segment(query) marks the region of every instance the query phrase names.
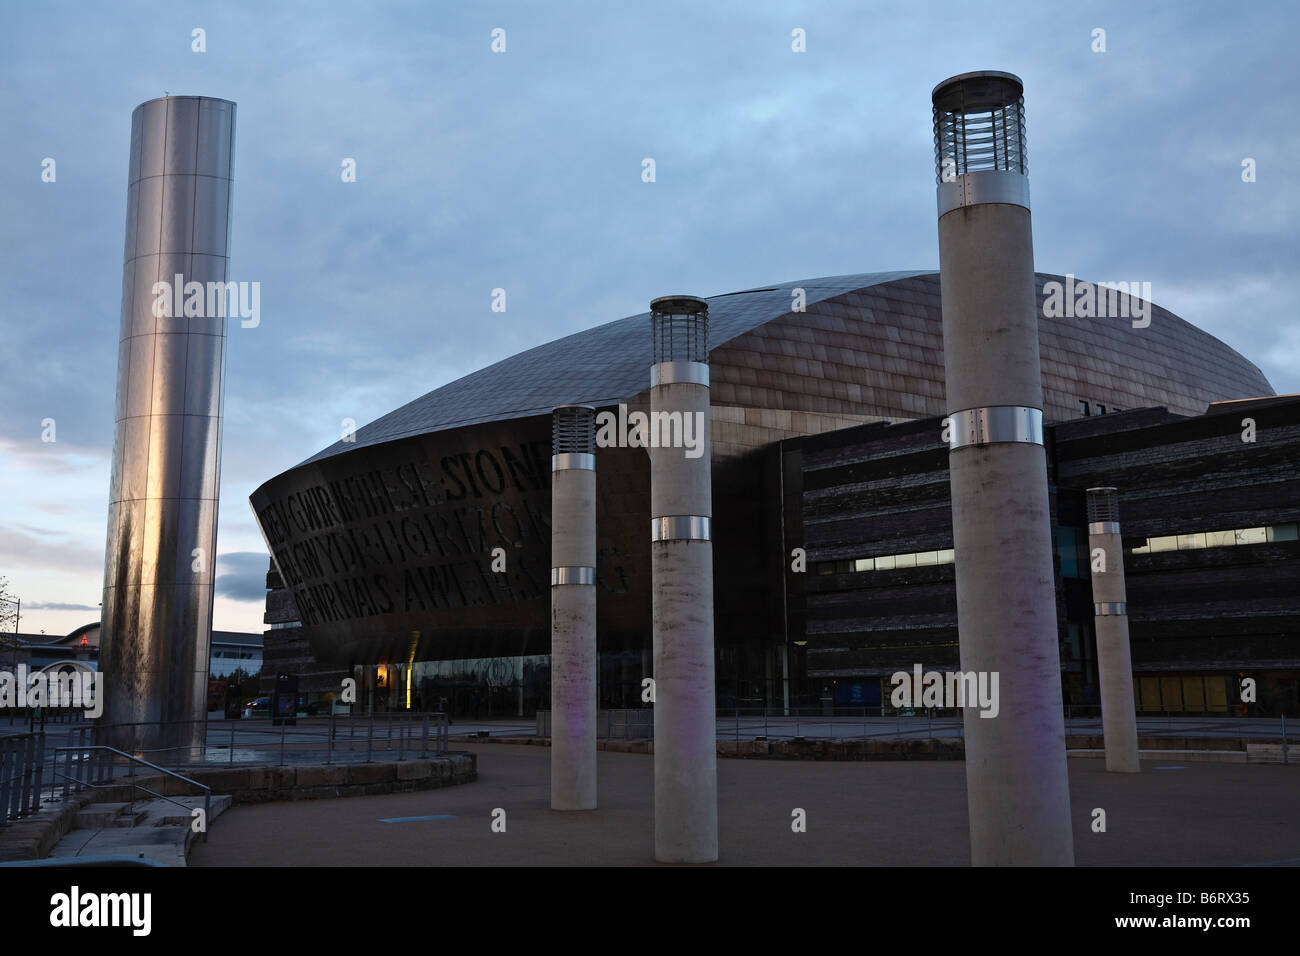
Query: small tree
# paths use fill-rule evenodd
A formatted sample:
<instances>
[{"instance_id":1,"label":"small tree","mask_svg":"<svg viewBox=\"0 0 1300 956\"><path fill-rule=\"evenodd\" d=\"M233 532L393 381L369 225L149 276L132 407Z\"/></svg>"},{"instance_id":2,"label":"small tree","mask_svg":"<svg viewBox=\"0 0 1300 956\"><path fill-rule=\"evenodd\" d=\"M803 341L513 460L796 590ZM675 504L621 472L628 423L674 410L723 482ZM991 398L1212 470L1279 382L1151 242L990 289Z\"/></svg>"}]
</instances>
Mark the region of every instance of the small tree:
<instances>
[{"instance_id":1,"label":"small tree","mask_svg":"<svg viewBox=\"0 0 1300 956\"><path fill-rule=\"evenodd\" d=\"M16 646L16 639L15 634L18 624L19 607L18 600L9 590L7 578L0 577L0 649L4 649L0 660L7 661Z\"/></svg>"},{"instance_id":2,"label":"small tree","mask_svg":"<svg viewBox=\"0 0 1300 956\"><path fill-rule=\"evenodd\" d=\"M19 607L17 598L9 592L7 579L0 576L0 668L9 668L16 669L18 651L16 633L18 623ZM9 710L9 725L13 726L15 711Z\"/></svg>"},{"instance_id":3,"label":"small tree","mask_svg":"<svg viewBox=\"0 0 1300 956\"><path fill-rule=\"evenodd\" d=\"M250 672L238 667L225 678L230 686L239 686L241 698L246 700L260 696L258 685L260 671Z\"/></svg>"}]
</instances>

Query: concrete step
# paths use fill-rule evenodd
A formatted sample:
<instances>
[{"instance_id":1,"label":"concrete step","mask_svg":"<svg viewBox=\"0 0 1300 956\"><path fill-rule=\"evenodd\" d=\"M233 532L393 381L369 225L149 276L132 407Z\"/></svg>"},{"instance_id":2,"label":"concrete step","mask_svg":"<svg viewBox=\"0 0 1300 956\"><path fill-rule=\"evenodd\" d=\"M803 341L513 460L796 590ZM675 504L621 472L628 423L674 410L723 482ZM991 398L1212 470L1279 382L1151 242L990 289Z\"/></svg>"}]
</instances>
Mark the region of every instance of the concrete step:
<instances>
[{"instance_id":1,"label":"concrete step","mask_svg":"<svg viewBox=\"0 0 1300 956\"><path fill-rule=\"evenodd\" d=\"M74 829L54 847L50 857L74 857L113 854L152 859L166 865L185 867L190 844L201 835L193 829L194 809L203 807L203 797L177 797L172 800L154 799L136 801L134 811L125 811L129 804L109 805L91 805L87 810L100 806L112 808L87 818L103 821L103 826ZM207 823L209 830L213 821L231 805L231 797L227 795L213 795L210 800ZM135 826L120 826L115 823L125 813L136 821Z\"/></svg>"},{"instance_id":2,"label":"concrete step","mask_svg":"<svg viewBox=\"0 0 1300 956\"><path fill-rule=\"evenodd\" d=\"M1282 744L1272 743L1247 743L1247 763L1263 763L1300 765L1300 747L1288 744L1285 751Z\"/></svg>"},{"instance_id":3,"label":"concrete step","mask_svg":"<svg viewBox=\"0 0 1300 956\"><path fill-rule=\"evenodd\" d=\"M174 798L176 803L162 800L153 800L142 802L141 806L145 807L145 819L142 826L182 826L189 827L195 818L193 810L203 808L203 799L199 796L198 797ZM210 798L209 815L209 823L231 806L232 797L228 795L214 795ZM177 803L184 803L188 809L178 807Z\"/></svg>"},{"instance_id":4,"label":"concrete step","mask_svg":"<svg viewBox=\"0 0 1300 956\"><path fill-rule=\"evenodd\" d=\"M100 829L108 827L135 827L139 814L131 809L132 805L128 803L94 803L88 805L78 812L74 819L74 829Z\"/></svg>"}]
</instances>

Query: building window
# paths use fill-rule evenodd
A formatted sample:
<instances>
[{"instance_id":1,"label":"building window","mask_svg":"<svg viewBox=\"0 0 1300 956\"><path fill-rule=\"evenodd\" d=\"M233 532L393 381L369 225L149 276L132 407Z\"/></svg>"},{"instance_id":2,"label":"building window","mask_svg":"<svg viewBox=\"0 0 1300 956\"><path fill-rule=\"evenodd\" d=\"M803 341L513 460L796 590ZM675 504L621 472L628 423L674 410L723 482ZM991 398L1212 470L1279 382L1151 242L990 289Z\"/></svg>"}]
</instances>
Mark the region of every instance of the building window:
<instances>
[{"instance_id":1,"label":"building window","mask_svg":"<svg viewBox=\"0 0 1300 956\"><path fill-rule=\"evenodd\" d=\"M847 561L812 562L809 567L812 572L823 575L847 573L859 573L941 565L954 563L954 549L939 550L880 556L872 558L859 558Z\"/></svg>"},{"instance_id":2,"label":"building window","mask_svg":"<svg viewBox=\"0 0 1300 956\"><path fill-rule=\"evenodd\" d=\"M1293 541L1300 540L1300 525L1293 523L1292 524L1278 525L1266 529L1267 540L1270 542L1279 541Z\"/></svg>"},{"instance_id":3,"label":"building window","mask_svg":"<svg viewBox=\"0 0 1300 956\"><path fill-rule=\"evenodd\" d=\"M1079 405L1082 415L1087 416L1091 414L1089 402L1085 400L1079 400Z\"/></svg>"},{"instance_id":4,"label":"building window","mask_svg":"<svg viewBox=\"0 0 1300 956\"><path fill-rule=\"evenodd\" d=\"M1102 404L1098 403L1097 406L1097 412L1100 416L1106 414L1106 406Z\"/></svg>"},{"instance_id":5,"label":"building window","mask_svg":"<svg viewBox=\"0 0 1300 956\"><path fill-rule=\"evenodd\" d=\"M1130 548L1130 553L1139 554L1192 550L1298 540L1300 536L1300 525L1290 523L1271 526L1190 533L1145 538L1140 545Z\"/></svg>"},{"instance_id":6,"label":"building window","mask_svg":"<svg viewBox=\"0 0 1300 956\"><path fill-rule=\"evenodd\" d=\"M1079 579L1088 577L1090 573L1086 536L1078 529L1066 526L1061 526L1054 529L1057 553L1059 557L1062 577Z\"/></svg>"}]
</instances>

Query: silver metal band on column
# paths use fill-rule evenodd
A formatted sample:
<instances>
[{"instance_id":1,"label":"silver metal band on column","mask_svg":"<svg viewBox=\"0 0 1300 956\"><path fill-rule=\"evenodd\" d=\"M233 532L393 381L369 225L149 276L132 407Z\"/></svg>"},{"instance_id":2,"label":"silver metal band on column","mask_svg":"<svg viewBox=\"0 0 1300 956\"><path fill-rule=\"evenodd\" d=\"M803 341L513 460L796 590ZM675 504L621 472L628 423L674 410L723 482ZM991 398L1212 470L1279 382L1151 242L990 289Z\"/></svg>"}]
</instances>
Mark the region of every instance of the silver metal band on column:
<instances>
[{"instance_id":1,"label":"silver metal band on column","mask_svg":"<svg viewBox=\"0 0 1300 956\"><path fill-rule=\"evenodd\" d=\"M709 366L703 362L687 361L670 361L651 365L651 387L679 383L695 384L710 387Z\"/></svg>"},{"instance_id":2,"label":"silver metal band on column","mask_svg":"<svg viewBox=\"0 0 1300 956\"><path fill-rule=\"evenodd\" d=\"M1104 522L1093 522L1088 524L1088 535L1116 534L1120 534L1120 527L1118 522L1110 521Z\"/></svg>"},{"instance_id":3,"label":"silver metal band on column","mask_svg":"<svg viewBox=\"0 0 1300 956\"><path fill-rule=\"evenodd\" d=\"M1094 603L1094 611L1096 616L1127 616L1127 605L1123 602L1110 602L1108 603Z\"/></svg>"},{"instance_id":4,"label":"silver metal band on column","mask_svg":"<svg viewBox=\"0 0 1300 956\"><path fill-rule=\"evenodd\" d=\"M711 518L707 516L679 516L652 517L651 541L688 540L711 541Z\"/></svg>"},{"instance_id":5,"label":"silver metal band on column","mask_svg":"<svg viewBox=\"0 0 1300 956\"><path fill-rule=\"evenodd\" d=\"M582 470L595 471L595 455L588 453L562 453L557 455L552 455L552 463L551 468L552 472L564 470Z\"/></svg>"},{"instance_id":6,"label":"silver metal band on column","mask_svg":"<svg viewBox=\"0 0 1300 956\"><path fill-rule=\"evenodd\" d=\"M959 175L953 180L940 183L937 190L938 218L959 207L982 204L1003 204L1018 205L1028 210L1030 206L1028 177L1021 172L1005 170L980 170Z\"/></svg>"},{"instance_id":7,"label":"silver metal band on column","mask_svg":"<svg viewBox=\"0 0 1300 956\"><path fill-rule=\"evenodd\" d=\"M1040 409L1021 406L989 406L973 408L951 413L948 417L950 424L951 436L948 443L950 451L972 445L985 445L994 443L1013 442L1043 445L1043 414Z\"/></svg>"},{"instance_id":8,"label":"silver metal band on column","mask_svg":"<svg viewBox=\"0 0 1300 956\"><path fill-rule=\"evenodd\" d=\"M551 569L551 585L595 585L595 571L594 567L574 566L567 567L555 567Z\"/></svg>"}]
</instances>

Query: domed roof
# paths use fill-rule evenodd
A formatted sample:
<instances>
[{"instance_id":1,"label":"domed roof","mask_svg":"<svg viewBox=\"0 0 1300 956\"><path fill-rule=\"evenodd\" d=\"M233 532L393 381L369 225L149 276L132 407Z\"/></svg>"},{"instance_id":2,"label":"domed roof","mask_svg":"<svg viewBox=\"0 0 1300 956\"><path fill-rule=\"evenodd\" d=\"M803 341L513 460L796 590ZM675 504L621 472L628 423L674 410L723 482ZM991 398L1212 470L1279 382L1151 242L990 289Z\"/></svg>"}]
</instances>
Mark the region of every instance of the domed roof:
<instances>
[{"instance_id":1,"label":"domed roof","mask_svg":"<svg viewBox=\"0 0 1300 956\"><path fill-rule=\"evenodd\" d=\"M930 269L813 278L707 297L714 406L749 406L857 417L918 418L944 414L942 338L938 274ZM1274 394L1257 367L1220 341L1153 303L1149 327L1135 328L1128 319L1064 318L1042 314L1043 285L1065 277L1039 273L1040 330L1046 418L1057 421L1077 415L1079 398L1118 407L1166 406L1181 414L1201 414L1209 402ZM557 405L584 404L599 407L629 401L648 389L652 347L649 311L563 337L517 354L433 390L358 429L352 442L336 442L301 464L410 436L492 421L548 414ZM796 288L804 291L804 311L792 312Z\"/></svg>"}]
</instances>

